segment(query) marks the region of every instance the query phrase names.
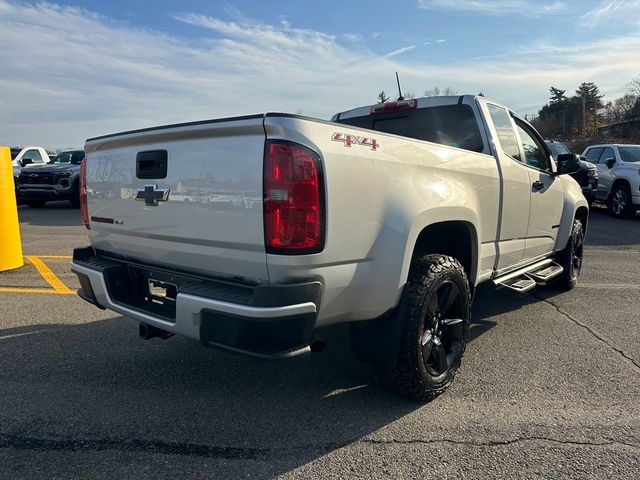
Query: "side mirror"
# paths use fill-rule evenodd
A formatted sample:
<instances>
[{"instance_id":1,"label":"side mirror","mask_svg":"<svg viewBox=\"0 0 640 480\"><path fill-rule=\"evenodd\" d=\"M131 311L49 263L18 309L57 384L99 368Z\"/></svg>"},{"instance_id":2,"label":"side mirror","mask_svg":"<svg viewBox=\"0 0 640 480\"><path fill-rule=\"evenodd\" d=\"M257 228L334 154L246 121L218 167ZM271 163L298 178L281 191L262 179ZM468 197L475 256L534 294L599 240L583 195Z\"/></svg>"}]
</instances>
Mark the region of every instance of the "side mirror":
<instances>
[{"instance_id":1,"label":"side mirror","mask_svg":"<svg viewBox=\"0 0 640 480\"><path fill-rule=\"evenodd\" d=\"M560 154L557 158L557 172L559 175L564 174L572 174L577 173L580 169L580 160L578 155L574 154Z\"/></svg>"},{"instance_id":2,"label":"side mirror","mask_svg":"<svg viewBox=\"0 0 640 480\"><path fill-rule=\"evenodd\" d=\"M616 162L615 158L607 158L605 161L606 164L609 169L613 168L613 167Z\"/></svg>"},{"instance_id":3,"label":"side mirror","mask_svg":"<svg viewBox=\"0 0 640 480\"><path fill-rule=\"evenodd\" d=\"M28 165L33 163L33 159L29 158L23 158L21 162L22 166L25 167Z\"/></svg>"}]
</instances>

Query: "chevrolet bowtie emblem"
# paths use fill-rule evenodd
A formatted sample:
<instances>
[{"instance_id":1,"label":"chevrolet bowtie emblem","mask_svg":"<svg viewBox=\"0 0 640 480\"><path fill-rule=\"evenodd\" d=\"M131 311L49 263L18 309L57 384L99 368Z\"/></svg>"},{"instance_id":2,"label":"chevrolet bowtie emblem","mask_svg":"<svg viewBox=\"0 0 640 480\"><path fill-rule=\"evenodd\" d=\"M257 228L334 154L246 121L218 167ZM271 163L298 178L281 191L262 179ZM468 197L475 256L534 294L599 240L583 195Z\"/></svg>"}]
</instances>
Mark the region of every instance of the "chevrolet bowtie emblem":
<instances>
[{"instance_id":1,"label":"chevrolet bowtie emblem","mask_svg":"<svg viewBox=\"0 0 640 480\"><path fill-rule=\"evenodd\" d=\"M165 203L169 197L170 189L158 189L157 184L152 184L150 185L145 185L144 189L138 189L137 194L135 198L137 200L144 200L146 206L158 206L158 202L164 201Z\"/></svg>"}]
</instances>

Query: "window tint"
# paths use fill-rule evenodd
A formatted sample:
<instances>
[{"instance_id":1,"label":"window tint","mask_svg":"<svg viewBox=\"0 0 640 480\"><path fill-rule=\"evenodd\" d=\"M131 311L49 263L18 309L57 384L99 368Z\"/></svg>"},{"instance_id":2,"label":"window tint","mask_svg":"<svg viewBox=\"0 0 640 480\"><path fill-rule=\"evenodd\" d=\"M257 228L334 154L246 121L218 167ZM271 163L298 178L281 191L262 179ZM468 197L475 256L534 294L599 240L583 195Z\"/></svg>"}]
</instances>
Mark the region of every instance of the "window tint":
<instances>
[{"instance_id":1,"label":"window tint","mask_svg":"<svg viewBox=\"0 0 640 480\"><path fill-rule=\"evenodd\" d=\"M519 146L512 126L510 117L506 110L500 107L488 103L488 109L496 130L501 148L505 153L513 158L521 161Z\"/></svg>"},{"instance_id":2,"label":"window tint","mask_svg":"<svg viewBox=\"0 0 640 480\"><path fill-rule=\"evenodd\" d=\"M610 147L606 147L600 156L598 163L606 163L606 160L611 158L615 159L616 158L614 150Z\"/></svg>"},{"instance_id":3,"label":"window tint","mask_svg":"<svg viewBox=\"0 0 640 480\"><path fill-rule=\"evenodd\" d=\"M553 155L567 154L571 153L569 149L563 144L557 142L545 141L546 144L551 151Z\"/></svg>"},{"instance_id":4,"label":"window tint","mask_svg":"<svg viewBox=\"0 0 640 480\"><path fill-rule=\"evenodd\" d=\"M39 151L34 149L33 149L26 151L23 156L23 160L26 159L30 159L35 163L42 163L43 159Z\"/></svg>"},{"instance_id":5,"label":"window tint","mask_svg":"<svg viewBox=\"0 0 640 480\"><path fill-rule=\"evenodd\" d=\"M619 146L618 149L621 157L624 162L640 162L640 146Z\"/></svg>"},{"instance_id":6,"label":"window tint","mask_svg":"<svg viewBox=\"0 0 640 480\"><path fill-rule=\"evenodd\" d=\"M593 147L595 148L590 148L587 152L585 156L586 159L592 163L598 163L598 159L599 159L601 154L604 149L604 147Z\"/></svg>"},{"instance_id":7,"label":"window tint","mask_svg":"<svg viewBox=\"0 0 640 480\"><path fill-rule=\"evenodd\" d=\"M69 151L61 153L54 157L51 163L56 164L65 164L63 163L79 164L84 157L84 151Z\"/></svg>"},{"instance_id":8,"label":"window tint","mask_svg":"<svg viewBox=\"0 0 640 480\"><path fill-rule=\"evenodd\" d=\"M11 155L11 159L13 160L15 159L22 149L18 148L16 149L12 148L10 149Z\"/></svg>"},{"instance_id":9,"label":"window tint","mask_svg":"<svg viewBox=\"0 0 640 480\"><path fill-rule=\"evenodd\" d=\"M518 130L522 143L525 156L525 160L528 165L538 169L550 171L551 169L549 159L545 149L541 143L529 129L529 128L517 121L516 122Z\"/></svg>"},{"instance_id":10,"label":"window tint","mask_svg":"<svg viewBox=\"0 0 640 480\"><path fill-rule=\"evenodd\" d=\"M337 123L340 123L413 138L478 152L483 152L484 146L476 118L470 105L452 105L429 107L416 109L399 114L395 113L339 119Z\"/></svg>"}]
</instances>

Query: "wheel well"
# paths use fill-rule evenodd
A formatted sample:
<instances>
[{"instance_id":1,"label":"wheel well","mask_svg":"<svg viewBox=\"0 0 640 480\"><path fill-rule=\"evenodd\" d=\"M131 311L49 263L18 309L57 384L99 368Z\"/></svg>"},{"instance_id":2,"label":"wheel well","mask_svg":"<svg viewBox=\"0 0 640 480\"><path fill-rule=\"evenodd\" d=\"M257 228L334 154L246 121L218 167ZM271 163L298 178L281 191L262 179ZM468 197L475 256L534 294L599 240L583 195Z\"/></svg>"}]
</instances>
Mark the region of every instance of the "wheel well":
<instances>
[{"instance_id":1,"label":"wheel well","mask_svg":"<svg viewBox=\"0 0 640 480\"><path fill-rule=\"evenodd\" d=\"M615 180L611 187L609 194L610 197L613 193L616 187L622 184L627 185L628 188L630 188L630 186L629 182L625 179L623 179L619 178Z\"/></svg>"},{"instance_id":2,"label":"wheel well","mask_svg":"<svg viewBox=\"0 0 640 480\"><path fill-rule=\"evenodd\" d=\"M576 212L575 217L577 219L580 221L583 227L583 231L586 233L588 221L588 209L585 207L579 207Z\"/></svg>"},{"instance_id":3,"label":"wheel well","mask_svg":"<svg viewBox=\"0 0 640 480\"><path fill-rule=\"evenodd\" d=\"M434 224L429 226L422 230L417 239L413 252L412 259L426 254L437 253L449 255L455 258L461 263L467 274L471 287L475 284L478 251L477 238L475 228L471 223L463 221L449 221Z\"/></svg>"}]
</instances>

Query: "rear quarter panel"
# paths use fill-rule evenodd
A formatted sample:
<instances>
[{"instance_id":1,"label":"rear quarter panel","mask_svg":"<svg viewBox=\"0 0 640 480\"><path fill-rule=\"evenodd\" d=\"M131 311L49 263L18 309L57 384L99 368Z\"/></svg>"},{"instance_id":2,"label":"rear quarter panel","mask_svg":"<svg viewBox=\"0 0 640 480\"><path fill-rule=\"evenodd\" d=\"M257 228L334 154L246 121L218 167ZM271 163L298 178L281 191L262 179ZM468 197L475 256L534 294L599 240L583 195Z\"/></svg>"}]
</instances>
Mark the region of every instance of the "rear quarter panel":
<instances>
[{"instance_id":1,"label":"rear quarter panel","mask_svg":"<svg viewBox=\"0 0 640 480\"><path fill-rule=\"evenodd\" d=\"M492 156L333 123L288 116L266 116L265 127L268 139L286 139L300 143L319 153L323 160L326 185L327 216L325 249L318 254L298 256L266 255L271 282L287 282L310 278L319 279L325 286L319 320L319 324L375 318L397 305L408 274L412 251L419 234L426 226L443 221L462 220L472 224L477 234L477 246L480 253L478 276L491 270L494 262L499 200L499 180L496 160ZM336 132L376 138L377 149L362 145L347 147L345 143L330 140Z\"/></svg>"}]
</instances>

